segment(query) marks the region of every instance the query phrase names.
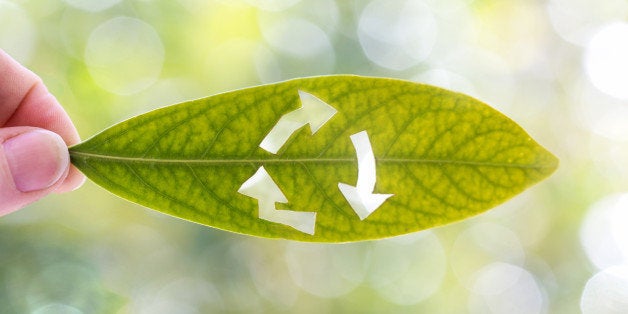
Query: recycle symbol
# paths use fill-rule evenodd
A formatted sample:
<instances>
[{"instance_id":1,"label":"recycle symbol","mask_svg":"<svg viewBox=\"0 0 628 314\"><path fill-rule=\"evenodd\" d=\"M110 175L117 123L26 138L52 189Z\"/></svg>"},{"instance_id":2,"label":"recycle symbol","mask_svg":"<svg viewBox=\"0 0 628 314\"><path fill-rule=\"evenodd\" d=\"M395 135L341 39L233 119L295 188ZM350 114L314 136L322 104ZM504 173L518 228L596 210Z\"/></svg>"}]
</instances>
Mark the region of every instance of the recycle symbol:
<instances>
[{"instance_id":1,"label":"recycle symbol","mask_svg":"<svg viewBox=\"0 0 628 314\"><path fill-rule=\"evenodd\" d=\"M259 218L269 221L286 225L305 233L313 235L315 230L316 212L308 212L276 209L275 203L288 203L288 200L279 187L265 169L264 166L260 166L256 172L240 186L238 193L257 199L259 209L258 214ZM362 131L349 136L356 151L358 166L358 174L356 186L338 182L338 189L361 220L365 219L384 203L392 194L377 194L373 193L376 181L376 166L375 159L370 141L366 131ZM283 115L258 146L275 155L295 132L307 124L309 124L312 135L316 132L338 112L335 108L309 93L299 90L299 95L302 107Z\"/></svg>"}]
</instances>

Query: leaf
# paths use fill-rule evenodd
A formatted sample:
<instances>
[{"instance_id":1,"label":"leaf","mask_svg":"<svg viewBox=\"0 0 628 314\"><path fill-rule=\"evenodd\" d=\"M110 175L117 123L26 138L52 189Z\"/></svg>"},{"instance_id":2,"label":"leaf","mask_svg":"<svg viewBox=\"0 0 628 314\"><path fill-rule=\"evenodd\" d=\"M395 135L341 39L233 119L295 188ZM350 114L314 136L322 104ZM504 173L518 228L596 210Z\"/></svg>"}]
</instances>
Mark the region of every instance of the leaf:
<instances>
[{"instance_id":1,"label":"leaf","mask_svg":"<svg viewBox=\"0 0 628 314\"><path fill-rule=\"evenodd\" d=\"M326 76L300 79L234 91L155 110L120 123L70 149L71 161L88 177L104 188L124 198L167 214L217 228L256 236L322 242L340 242L384 238L413 232L457 221L480 213L505 201L548 176L557 168L558 160L536 142L518 125L492 108L468 96L430 86L392 79L351 76ZM333 117L318 126L302 127L305 108L317 102L330 105L321 111ZM275 126L295 132L273 153L259 146ZM286 223L272 222L274 214L306 224L304 220L315 219L310 235L306 226L300 229ZM362 220L358 213L362 197L367 198L370 192L381 195L376 203L365 203L363 210L376 208ZM369 165L367 141L371 144L376 172L372 178L366 172L374 170ZM363 193L345 197L352 186Z\"/></svg>"}]
</instances>

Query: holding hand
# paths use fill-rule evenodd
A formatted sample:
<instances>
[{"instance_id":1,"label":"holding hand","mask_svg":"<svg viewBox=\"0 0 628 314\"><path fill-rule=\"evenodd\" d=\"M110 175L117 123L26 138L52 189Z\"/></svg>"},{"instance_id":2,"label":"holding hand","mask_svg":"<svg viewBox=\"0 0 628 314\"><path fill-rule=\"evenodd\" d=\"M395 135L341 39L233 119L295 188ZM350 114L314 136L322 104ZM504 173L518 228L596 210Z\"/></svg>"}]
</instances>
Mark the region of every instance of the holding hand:
<instances>
[{"instance_id":1,"label":"holding hand","mask_svg":"<svg viewBox=\"0 0 628 314\"><path fill-rule=\"evenodd\" d=\"M39 77L18 63L0 49L0 216L19 209L39 199L52 192L66 192L78 188L84 181L84 176L70 164L69 156L67 147L80 141L78 134L70 118L54 97L48 91Z\"/></svg>"}]
</instances>

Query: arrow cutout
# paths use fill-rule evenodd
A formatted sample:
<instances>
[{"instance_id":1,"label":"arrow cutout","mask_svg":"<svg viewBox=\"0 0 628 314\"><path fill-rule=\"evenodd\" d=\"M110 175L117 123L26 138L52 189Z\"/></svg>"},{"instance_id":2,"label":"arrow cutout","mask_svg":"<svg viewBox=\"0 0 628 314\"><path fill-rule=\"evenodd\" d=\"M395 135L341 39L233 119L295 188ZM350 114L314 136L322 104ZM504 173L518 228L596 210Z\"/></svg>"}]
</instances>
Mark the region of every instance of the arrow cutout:
<instances>
[{"instance_id":1,"label":"arrow cutout","mask_svg":"<svg viewBox=\"0 0 628 314\"><path fill-rule=\"evenodd\" d=\"M390 197L395 194L373 194L376 181L376 167L375 160L371 144L366 130L350 136L357 155L358 163L358 175L356 187L343 183L339 183L338 186L340 190L361 220L364 220L386 201Z\"/></svg>"},{"instance_id":2,"label":"arrow cutout","mask_svg":"<svg viewBox=\"0 0 628 314\"><path fill-rule=\"evenodd\" d=\"M257 199L259 210L258 214L259 218L269 221L286 225L305 233L313 235L315 230L316 212L304 212L285 210L278 210L274 207L276 202L284 203L288 203L287 199L280 189L262 165L253 176L243 183L238 192L244 195Z\"/></svg>"},{"instance_id":3,"label":"arrow cutout","mask_svg":"<svg viewBox=\"0 0 628 314\"><path fill-rule=\"evenodd\" d=\"M337 110L315 96L306 92L300 90L298 91L302 107L286 114L282 116L276 124L261 142L259 146L270 153L276 154L281 147L285 144L292 134L305 125L309 124L312 135L319 130L322 126L334 116Z\"/></svg>"}]
</instances>

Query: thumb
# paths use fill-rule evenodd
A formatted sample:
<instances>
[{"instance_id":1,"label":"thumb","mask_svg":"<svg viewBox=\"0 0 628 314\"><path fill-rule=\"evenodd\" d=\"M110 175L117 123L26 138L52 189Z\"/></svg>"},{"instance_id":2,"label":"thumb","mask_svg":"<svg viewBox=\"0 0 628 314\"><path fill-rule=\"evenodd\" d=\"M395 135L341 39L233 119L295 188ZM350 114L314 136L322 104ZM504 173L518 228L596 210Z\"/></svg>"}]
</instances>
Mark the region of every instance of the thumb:
<instances>
[{"instance_id":1,"label":"thumb","mask_svg":"<svg viewBox=\"0 0 628 314\"><path fill-rule=\"evenodd\" d=\"M67 146L59 135L47 130L29 127L0 128L0 216L16 210L43 197L54 190L68 174L70 161Z\"/></svg>"}]
</instances>

